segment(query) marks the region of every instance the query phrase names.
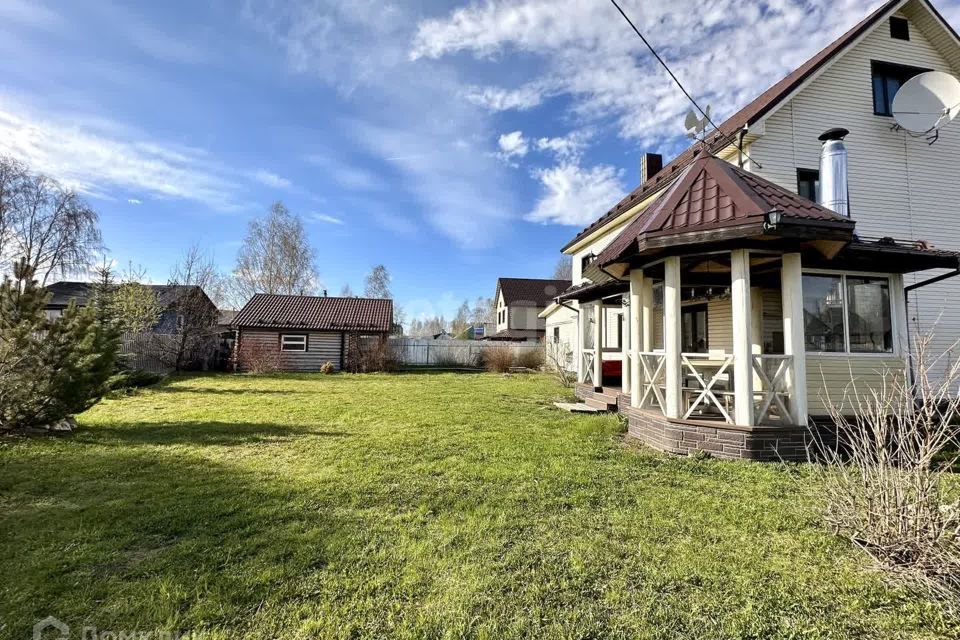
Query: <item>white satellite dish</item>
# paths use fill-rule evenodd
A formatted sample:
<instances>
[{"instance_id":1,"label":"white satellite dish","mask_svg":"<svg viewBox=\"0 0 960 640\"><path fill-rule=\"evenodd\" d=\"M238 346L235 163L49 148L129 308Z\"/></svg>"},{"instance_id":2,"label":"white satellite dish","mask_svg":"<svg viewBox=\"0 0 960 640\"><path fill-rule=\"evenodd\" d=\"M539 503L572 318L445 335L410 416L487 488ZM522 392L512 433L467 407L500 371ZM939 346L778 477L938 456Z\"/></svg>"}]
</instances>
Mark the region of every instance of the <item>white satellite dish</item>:
<instances>
[{"instance_id":1,"label":"white satellite dish","mask_svg":"<svg viewBox=\"0 0 960 640\"><path fill-rule=\"evenodd\" d=\"M931 134L948 123L960 113L960 80L946 72L932 71L919 74L904 83L897 92L892 103L892 113L898 125L907 131L918 134Z\"/></svg>"}]
</instances>

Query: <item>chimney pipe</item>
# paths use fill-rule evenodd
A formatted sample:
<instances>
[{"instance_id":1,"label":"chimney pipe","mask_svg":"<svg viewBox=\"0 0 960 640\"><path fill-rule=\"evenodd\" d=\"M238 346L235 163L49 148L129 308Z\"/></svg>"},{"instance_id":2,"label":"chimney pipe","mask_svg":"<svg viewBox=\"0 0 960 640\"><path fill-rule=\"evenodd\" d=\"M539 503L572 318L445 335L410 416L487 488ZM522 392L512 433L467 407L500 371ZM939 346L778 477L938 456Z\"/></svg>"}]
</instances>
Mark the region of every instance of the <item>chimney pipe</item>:
<instances>
[{"instance_id":1,"label":"chimney pipe","mask_svg":"<svg viewBox=\"0 0 960 640\"><path fill-rule=\"evenodd\" d=\"M663 164L662 154L652 153L645 153L641 156L640 171L640 184L643 184L657 173L662 170Z\"/></svg>"},{"instance_id":2,"label":"chimney pipe","mask_svg":"<svg viewBox=\"0 0 960 640\"><path fill-rule=\"evenodd\" d=\"M323 289L323 297L327 297L328 295L328 293L326 289Z\"/></svg>"},{"instance_id":3,"label":"chimney pipe","mask_svg":"<svg viewBox=\"0 0 960 640\"><path fill-rule=\"evenodd\" d=\"M818 139L822 142L819 167L819 188L818 203L844 217L849 217L848 156L843 140L849 133L845 128L832 128L820 135Z\"/></svg>"}]
</instances>

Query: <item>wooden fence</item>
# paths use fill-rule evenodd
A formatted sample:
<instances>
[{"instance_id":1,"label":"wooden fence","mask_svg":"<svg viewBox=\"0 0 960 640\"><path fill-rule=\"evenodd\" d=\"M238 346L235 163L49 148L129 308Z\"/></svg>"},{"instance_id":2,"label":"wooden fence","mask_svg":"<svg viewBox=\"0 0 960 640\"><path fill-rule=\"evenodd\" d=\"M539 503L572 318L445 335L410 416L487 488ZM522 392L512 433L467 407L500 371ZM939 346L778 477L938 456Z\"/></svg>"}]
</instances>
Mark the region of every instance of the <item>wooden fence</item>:
<instances>
[{"instance_id":1,"label":"wooden fence","mask_svg":"<svg viewBox=\"0 0 960 640\"><path fill-rule=\"evenodd\" d=\"M508 347L514 352L514 358L533 351L543 353L544 345L537 343L519 343L466 340L441 340L406 338L393 338L389 340L389 345L394 356L403 366L427 366L457 368L478 368L482 366L481 354L485 348L498 347Z\"/></svg>"}]
</instances>

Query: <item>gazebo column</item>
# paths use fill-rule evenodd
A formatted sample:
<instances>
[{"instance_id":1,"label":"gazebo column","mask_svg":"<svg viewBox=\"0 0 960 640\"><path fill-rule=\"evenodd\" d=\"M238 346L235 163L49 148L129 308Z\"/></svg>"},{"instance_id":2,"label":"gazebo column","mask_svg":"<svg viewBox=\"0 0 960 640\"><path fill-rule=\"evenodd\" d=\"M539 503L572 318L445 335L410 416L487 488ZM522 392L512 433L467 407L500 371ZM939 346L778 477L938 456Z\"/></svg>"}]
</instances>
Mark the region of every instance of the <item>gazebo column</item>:
<instances>
[{"instance_id":1,"label":"gazebo column","mask_svg":"<svg viewBox=\"0 0 960 640\"><path fill-rule=\"evenodd\" d=\"M751 289L750 284L750 259L748 250L731 250L731 295L733 335L734 411L734 422L738 425L750 426L754 424L753 373L753 354Z\"/></svg>"},{"instance_id":2,"label":"gazebo column","mask_svg":"<svg viewBox=\"0 0 960 640\"><path fill-rule=\"evenodd\" d=\"M621 299L621 350L621 392L624 394L630 394L631 367L630 362L630 348L631 342L629 318L631 314L630 299L629 295Z\"/></svg>"},{"instance_id":3,"label":"gazebo column","mask_svg":"<svg viewBox=\"0 0 960 640\"><path fill-rule=\"evenodd\" d=\"M781 279L783 327L784 335L784 354L792 357L792 364L786 374L786 387L789 391L789 409L796 424L807 425L808 413L806 375L805 347L801 253L787 253L782 256Z\"/></svg>"},{"instance_id":4,"label":"gazebo column","mask_svg":"<svg viewBox=\"0 0 960 640\"><path fill-rule=\"evenodd\" d=\"M593 315L593 321L595 326L593 328L593 386L598 389L603 386L603 333L605 320L603 310L603 300L597 300L594 304L595 311Z\"/></svg>"},{"instance_id":5,"label":"gazebo column","mask_svg":"<svg viewBox=\"0 0 960 640\"><path fill-rule=\"evenodd\" d=\"M666 417L678 418L682 415L681 406L682 402L681 383L682 378L681 363L681 303L680 276L681 264L679 256L672 256L665 259L664 266L664 314L665 382L666 388L664 413Z\"/></svg>"},{"instance_id":6,"label":"gazebo column","mask_svg":"<svg viewBox=\"0 0 960 640\"><path fill-rule=\"evenodd\" d=\"M635 269L630 271L629 314L629 337L630 367L629 392L632 406L637 407L642 393L640 352L646 348L642 343L643 338L642 319L645 307L645 302L643 298L644 288L643 269Z\"/></svg>"},{"instance_id":7,"label":"gazebo column","mask_svg":"<svg viewBox=\"0 0 960 640\"><path fill-rule=\"evenodd\" d=\"M587 372L584 365L584 352L589 346L587 345L588 325L589 321L588 314L589 309L586 303L582 302L578 302L578 312L577 317L578 329L577 352L576 350L577 362L577 379L579 383L585 383Z\"/></svg>"}]
</instances>

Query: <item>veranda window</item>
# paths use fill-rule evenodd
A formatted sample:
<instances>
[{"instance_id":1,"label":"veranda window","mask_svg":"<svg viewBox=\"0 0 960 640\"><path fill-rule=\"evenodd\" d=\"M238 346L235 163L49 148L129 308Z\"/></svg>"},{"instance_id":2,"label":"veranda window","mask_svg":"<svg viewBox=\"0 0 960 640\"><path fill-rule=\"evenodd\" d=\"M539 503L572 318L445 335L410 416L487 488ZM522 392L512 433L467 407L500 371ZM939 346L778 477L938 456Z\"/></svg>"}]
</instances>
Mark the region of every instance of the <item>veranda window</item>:
<instances>
[{"instance_id":1,"label":"veranda window","mask_svg":"<svg viewBox=\"0 0 960 640\"><path fill-rule=\"evenodd\" d=\"M883 277L872 277L837 275L803 275L803 288L804 324L807 352L868 353L889 353L893 352L892 337L892 326L888 279Z\"/></svg>"}]
</instances>

